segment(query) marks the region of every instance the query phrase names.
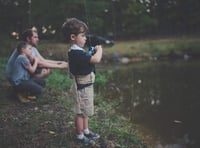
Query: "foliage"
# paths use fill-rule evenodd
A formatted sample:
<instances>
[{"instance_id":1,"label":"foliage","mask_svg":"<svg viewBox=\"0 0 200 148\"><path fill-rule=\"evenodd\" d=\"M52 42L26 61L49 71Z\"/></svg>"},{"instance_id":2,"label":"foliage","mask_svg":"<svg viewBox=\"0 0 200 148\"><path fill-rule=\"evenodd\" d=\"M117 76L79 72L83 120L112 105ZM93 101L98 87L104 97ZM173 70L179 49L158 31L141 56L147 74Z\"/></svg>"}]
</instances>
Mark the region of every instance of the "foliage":
<instances>
[{"instance_id":1,"label":"foliage","mask_svg":"<svg viewBox=\"0 0 200 148\"><path fill-rule=\"evenodd\" d=\"M55 90L55 89L68 90L69 90L69 87L70 89L72 83L72 79L70 79L68 74L65 72L61 70L53 70L51 75L48 77L47 78L47 83L48 87ZM95 87L94 85L96 91L100 91L100 90L105 84L108 80L108 76L106 76L106 74L101 73L97 72L96 74L95 85Z\"/></svg>"},{"instance_id":2,"label":"foliage","mask_svg":"<svg viewBox=\"0 0 200 148\"><path fill-rule=\"evenodd\" d=\"M47 82L48 86L52 88L52 89L56 89L67 90L69 89L72 83L72 81L67 74L60 70L53 70L52 74L47 78Z\"/></svg>"},{"instance_id":3,"label":"foliage","mask_svg":"<svg viewBox=\"0 0 200 148\"><path fill-rule=\"evenodd\" d=\"M175 38L169 38L145 40L131 40L127 41L115 42L115 45L111 47L103 47L104 53L102 61L102 63L106 63L108 64L117 58L116 60L124 56L132 58L135 57L143 57L148 58L154 56L158 57L161 56L169 56L171 52L172 53L187 54L193 53L191 54L196 56L200 55L199 53L200 43L200 39L196 37L184 36L183 37ZM63 60L67 61L66 44L58 42L53 42L41 41L41 42L38 47L38 50L39 48L41 54L46 58L58 60ZM16 44L16 41L6 41L2 40L0 47L1 48L0 53L1 57L9 57L14 48ZM102 79L101 77L102 81L105 81L103 76ZM99 83L98 81L97 79L97 83ZM98 78L98 73L97 76Z\"/></svg>"},{"instance_id":4,"label":"foliage","mask_svg":"<svg viewBox=\"0 0 200 148\"><path fill-rule=\"evenodd\" d=\"M76 0L72 1L68 0L57 0L59 1L51 0L14 0L16 1L8 0L0 0L0 19L3 20L0 25L1 34L8 37L9 33L13 31L21 33L25 28L35 26L37 27L41 38L46 39L61 39L61 26L66 17L76 17L86 22L89 26L90 32L104 36L108 36L114 39L129 38L138 37L147 35L152 36L158 35L163 36L169 35L192 34L198 34L200 30L199 28L200 20L199 16L200 12L199 8L200 4L199 0L123 0L83 0L84 1Z\"/></svg>"},{"instance_id":5,"label":"foliage","mask_svg":"<svg viewBox=\"0 0 200 148\"><path fill-rule=\"evenodd\" d=\"M95 99L95 109L95 116L92 117L90 121L90 124L92 128L97 130L100 133L105 133L103 134L108 140L111 139L119 139L112 144L114 144L119 147L125 148L130 147L132 147L136 144L138 147L145 148L145 147L144 143L143 145L141 140L138 136L137 137L134 129L135 129L133 125L129 124L129 121L125 118L121 116L117 115L113 109L116 104L117 103L111 102L108 103L102 100L102 94L101 97L99 96L98 95ZM122 126L125 125L127 126Z\"/></svg>"},{"instance_id":6,"label":"foliage","mask_svg":"<svg viewBox=\"0 0 200 148\"><path fill-rule=\"evenodd\" d=\"M108 80L104 74L101 74L97 72L96 74L95 81L95 88L96 86L98 91L101 87L105 86L104 85Z\"/></svg>"},{"instance_id":7,"label":"foliage","mask_svg":"<svg viewBox=\"0 0 200 148\"><path fill-rule=\"evenodd\" d=\"M6 64L8 59L4 57L2 58L0 58L0 76L1 78L5 78L5 74ZM0 80L1 80L1 79L0 78Z\"/></svg>"},{"instance_id":8,"label":"foliage","mask_svg":"<svg viewBox=\"0 0 200 148\"><path fill-rule=\"evenodd\" d=\"M115 46L109 48L105 48L104 51L107 55L112 55L115 53L119 54L119 56L123 56L124 55L130 57L145 57L147 58L155 56L158 57L165 56L169 56L170 52L172 51L175 53L183 54L187 54L191 53L194 55L199 55L199 50L200 46L199 42L199 38L187 37L183 37L181 38L174 38L149 40L145 40L139 41L141 40L135 40L123 42L119 42L115 44Z\"/></svg>"},{"instance_id":9,"label":"foliage","mask_svg":"<svg viewBox=\"0 0 200 148\"><path fill-rule=\"evenodd\" d=\"M2 57L10 55L15 48L17 44L17 41L10 40L6 39L2 39L1 41L0 48L0 57Z\"/></svg>"}]
</instances>

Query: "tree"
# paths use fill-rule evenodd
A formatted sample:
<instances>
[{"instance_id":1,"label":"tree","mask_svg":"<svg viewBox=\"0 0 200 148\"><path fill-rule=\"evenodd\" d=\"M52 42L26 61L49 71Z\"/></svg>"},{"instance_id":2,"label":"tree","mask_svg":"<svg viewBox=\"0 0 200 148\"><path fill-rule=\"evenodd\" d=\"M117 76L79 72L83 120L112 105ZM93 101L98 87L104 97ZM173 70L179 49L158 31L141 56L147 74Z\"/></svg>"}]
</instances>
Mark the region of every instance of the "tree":
<instances>
[{"instance_id":1,"label":"tree","mask_svg":"<svg viewBox=\"0 0 200 148\"><path fill-rule=\"evenodd\" d=\"M27 10L27 3L24 2L26 1L19 1L21 2L16 1L6 0L1 0L0 3L0 16L1 22L0 24L1 34L4 33L9 32L16 31L20 32L27 24L27 15L28 17Z\"/></svg>"},{"instance_id":2,"label":"tree","mask_svg":"<svg viewBox=\"0 0 200 148\"><path fill-rule=\"evenodd\" d=\"M86 22L90 29L90 33L106 36L112 36L116 39L131 38L145 36L152 36L174 35L198 33L200 32L199 24L200 26L200 1L198 0L81 0L40 0L0 0L0 13L1 25L0 23L1 34L8 34L13 31L22 32L25 28L35 26L40 33L40 36L45 38L51 36L60 40L61 36L61 26L66 17L76 17Z\"/></svg>"}]
</instances>

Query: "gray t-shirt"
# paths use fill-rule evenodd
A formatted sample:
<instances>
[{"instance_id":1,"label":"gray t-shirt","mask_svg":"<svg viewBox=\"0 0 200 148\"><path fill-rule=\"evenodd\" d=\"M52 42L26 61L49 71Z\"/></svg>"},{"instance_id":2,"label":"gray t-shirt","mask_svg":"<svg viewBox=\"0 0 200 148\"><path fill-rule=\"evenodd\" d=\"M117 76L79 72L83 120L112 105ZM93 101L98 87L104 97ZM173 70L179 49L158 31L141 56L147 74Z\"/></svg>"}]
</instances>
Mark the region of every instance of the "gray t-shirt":
<instances>
[{"instance_id":1,"label":"gray t-shirt","mask_svg":"<svg viewBox=\"0 0 200 148\"><path fill-rule=\"evenodd\" d=\"M30 68L31 64L29 59L24 55L19 55L16 59L14 64L13 66L13 70L11 76L11 84L15 86L20 84L23 80L29 80L30 78L30 74L28 70Z\"/></svg>"},{"instance_id":2,"label":"gray t-shirt","mask_svg":"<svg viewBox=\"0 0 200 148\"><path fill-rule=\"evenodd\" d=\"M8 61L6 68L6 77L9 82L11 82L11 76L14 69L14 64L19 54L16 48L11 55ZM38 57L39 55L40 57L40 54L36 48L34 47L32 47L32 56Z\"/></svg>"}]
</instances>

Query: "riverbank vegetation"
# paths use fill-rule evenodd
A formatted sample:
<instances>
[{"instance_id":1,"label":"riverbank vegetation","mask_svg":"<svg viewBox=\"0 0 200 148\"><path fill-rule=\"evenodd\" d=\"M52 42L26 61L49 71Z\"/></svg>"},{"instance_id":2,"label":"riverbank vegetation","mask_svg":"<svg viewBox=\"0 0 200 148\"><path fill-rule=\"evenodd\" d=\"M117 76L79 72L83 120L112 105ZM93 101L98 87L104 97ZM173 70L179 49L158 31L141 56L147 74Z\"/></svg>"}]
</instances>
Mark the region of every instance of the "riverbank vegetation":
<instances>
[{"instance_id":1,"label":"riverbank vegetation","mask_svg":"<svg viewBox=\"0 0 200 148\"><path fill-rule=\"evenodd\" d=\"M178 37L174 38L169 38L151 39L137 40L119 41L115 41L115 42L114 46L110 47L104 47L104 55L103 59L109 59L113 58L124 57L150 59L153 57L158 58L156 59L167 57L181 57L185 55L196 57L200 57L200 38L198 37ZM42 55L49 58L67 60L67 50L66 52L67 45L64 43L60 43L53 41L41 41L38 47ZM2 42L1 46L0 55L5 57L9 56L9 55L15 47L17 42L18 41L11 41L6 40Z\"/></svg>"}]
</instances>

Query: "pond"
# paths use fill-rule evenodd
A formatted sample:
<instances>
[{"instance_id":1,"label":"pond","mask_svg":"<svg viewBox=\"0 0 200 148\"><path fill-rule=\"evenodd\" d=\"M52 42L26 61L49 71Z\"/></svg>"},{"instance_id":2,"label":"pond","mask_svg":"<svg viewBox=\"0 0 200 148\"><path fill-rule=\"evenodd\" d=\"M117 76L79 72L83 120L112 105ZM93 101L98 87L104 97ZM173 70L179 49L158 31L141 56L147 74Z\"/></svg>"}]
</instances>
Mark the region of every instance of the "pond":
<instances>
[{"instance_id":1,"label":"pond","mask_svg":"<svg viewBox=\"0 0 200 148\"><path fill-rule=\"evenodd\" d=\"M115 108L117 112L126 116L135 125L138 132L149 146L156 148L181 148L200 147L200 132L199 128L200 122L200 81L199 77L200 75L200 61L194 60L174 60L172 61L153 61L133 63L125 66L115 66L113 76L109 83L105 92L105 98L117 102Z\"/></svg>"}]
</instances>

